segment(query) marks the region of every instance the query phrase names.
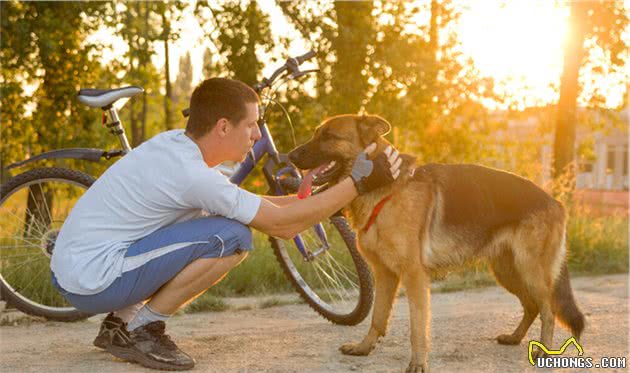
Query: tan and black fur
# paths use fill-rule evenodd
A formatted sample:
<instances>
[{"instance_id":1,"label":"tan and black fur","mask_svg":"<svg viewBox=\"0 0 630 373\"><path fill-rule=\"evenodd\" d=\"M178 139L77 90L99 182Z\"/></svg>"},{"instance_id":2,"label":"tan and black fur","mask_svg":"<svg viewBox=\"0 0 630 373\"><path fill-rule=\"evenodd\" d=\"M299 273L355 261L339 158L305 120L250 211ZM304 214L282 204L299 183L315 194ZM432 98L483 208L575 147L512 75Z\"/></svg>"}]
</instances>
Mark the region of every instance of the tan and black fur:
<instances>
[{"instance_id":1,"label":"tan and black fur","mask_svg":"<svg viewBox=\"0 0 630 373\"><path fill-rule=\"evenodd\" d=\"M510 173L475 165L429 164L417 167L413 156L404 155L401 176L391 185L358 197L346 208L351 224L357 233L359 248L373 270L376 294L371 327L362 342L341 345L342 354L367 355L375 346L379 337L385 335L393 303L400 285L405 287L410 309L412 355L407 372L426 372L430 337L430 272L436 269L455 266L474 258L487 259L499 284L518 297L525 313L514 332L496 337L499 344L519 344L538 314L542 322L540 342L552 347L555 318L568 327L576 338L580 337L585 321L574 300L566 264L566 215L562 205L530 181ZM327 177L333 184L349 175L355 158L369 143L377 141L377 154L389 144L383 137L390 129L389 123L377 116L342 115L331 118L318 127L312 139L289 154L290 159L298 168L309 169L334 160L338 163ZM369 230L363 230L377 202L391 194L392 198L385 205Z\"/></svg>"}]
</instances>

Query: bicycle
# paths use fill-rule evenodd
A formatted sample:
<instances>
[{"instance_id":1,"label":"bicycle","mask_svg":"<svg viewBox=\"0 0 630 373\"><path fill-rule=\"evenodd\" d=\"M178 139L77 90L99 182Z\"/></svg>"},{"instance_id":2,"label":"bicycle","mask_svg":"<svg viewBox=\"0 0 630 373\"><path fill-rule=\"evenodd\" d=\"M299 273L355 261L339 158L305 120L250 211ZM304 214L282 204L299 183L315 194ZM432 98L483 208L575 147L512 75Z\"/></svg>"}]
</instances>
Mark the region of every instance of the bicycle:
<instances>
[{"instance_id":1,"label":"bicycle","mask_svg":"<svg viewBox=\"0 0 630 373\"><path fill-rule=\"evenodd\" d=\"M74 203L95 180L93 176L77 170L58 167L43 167L29 170L13 177L0 187L0 295L10 304L25 313L59 321L75 321L91 316L72 307L51 285L49 265L57 234ZM345 325L356 325L367 316L373 301L372 277L366 263L357 251L354 234L343 216L335 213L327 222L320 223L289 241L269 237L274 253L284 272L300 295L312 309L333 323ZM278 152L266 122L267 110L271 103L277 103L272 96L278 91L273 89L276 84L295 79L318 70L300 70L299 65L316 55L312 51L304 55L289 59L269 77L252 87L259 93L270 92L261 103L259 125L262 136L245 160L232 172L224 171L233 183L240 185L267 154L262 170L271 194L286 195L296 192L302 176L290 163L286 155ZM69 148L50 151L10 165L6 169L13 169L44 159L77 159L96 162L126 155L131 149L114 104L118 99L129 99L143 91L141 87L132 86L109 90L81 89L77 95L80 102L103 111L103 123L119 141L122 149L108 150L89 148ZM188 115L188 108L182 114Z\"/></svg>"}]
</instances>

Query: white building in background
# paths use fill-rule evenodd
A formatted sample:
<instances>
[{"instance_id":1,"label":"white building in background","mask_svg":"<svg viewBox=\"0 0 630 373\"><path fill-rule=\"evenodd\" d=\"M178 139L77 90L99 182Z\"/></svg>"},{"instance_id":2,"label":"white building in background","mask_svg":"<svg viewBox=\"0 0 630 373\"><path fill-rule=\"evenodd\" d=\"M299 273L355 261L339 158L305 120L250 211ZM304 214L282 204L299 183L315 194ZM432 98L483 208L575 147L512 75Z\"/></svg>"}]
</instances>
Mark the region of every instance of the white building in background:
<instances>
[{"instance_id":1,"label":"white building in background","mask_svg":"<svg viewBox=\"0 0 630 373\"><path fill-rule=\"evenodd\" d=\"M579 171L576 178L576 188L583 189L622 190L628 190L630 186L628 178L628 143L628 130L626 126L625 131L615 128L611 130L606 134L600 132L596 132L592 134L578 133L578 141L586 136L594 136L594 160L580 160L579 167Z\"/></svg>"},{"instance_id":2,"label":"white building in background","mask_svg":"<svg viewBox=\"0 0 630 373\"><path fill-rule=\"evenodd\" d=\"M628 171L629 156L628 149L629 145L628 116L628 111L620 113L625 124L622 129L614 126L610 121L604 123L601 130L591 131L578 124L576 136L576 152L581 143L589 143L592 153L590 157L578 157L578 172L576 176L576 188L609 191L627 191L630 186ZM541 164L541 174L537 182L544 184L551 180L553 153L553 138L552 134L538 135L541 119L541 115L532 110L532 114L522 116L517 119L505 119L507 128L500 130L496 135L499 148L503 141L517 142L523 139L534 139L536 143L540 144L538 156ZM495 121L506 113L497 113L494 117ZM504 167L514 169L515 159L512 165L503 165Z\"/></svg>"}]
</instances>

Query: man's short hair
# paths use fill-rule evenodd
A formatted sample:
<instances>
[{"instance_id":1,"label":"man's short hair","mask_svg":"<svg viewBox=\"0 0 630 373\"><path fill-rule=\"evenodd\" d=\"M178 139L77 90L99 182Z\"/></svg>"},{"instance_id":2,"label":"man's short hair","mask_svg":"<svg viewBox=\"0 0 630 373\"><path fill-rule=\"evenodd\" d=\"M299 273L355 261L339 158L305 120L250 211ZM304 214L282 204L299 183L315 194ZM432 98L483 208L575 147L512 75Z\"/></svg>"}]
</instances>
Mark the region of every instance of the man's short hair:
<instances>
[{"instance_id":1,"label":"man's short hair","mask_svg":"<svg viewBox=\"0 0 630 373\"><path fill-rule=\"evenodd\" d=\"M236 124L246 116L246 103L259 103L259 98L255 91L247 85L241 81L224 78L210 78L199 84L192 93L190 101L190 112L186 128L186 132L195 138L199 138L212 130L220 118L225 118Z\"/></svg>"}]
</instances>

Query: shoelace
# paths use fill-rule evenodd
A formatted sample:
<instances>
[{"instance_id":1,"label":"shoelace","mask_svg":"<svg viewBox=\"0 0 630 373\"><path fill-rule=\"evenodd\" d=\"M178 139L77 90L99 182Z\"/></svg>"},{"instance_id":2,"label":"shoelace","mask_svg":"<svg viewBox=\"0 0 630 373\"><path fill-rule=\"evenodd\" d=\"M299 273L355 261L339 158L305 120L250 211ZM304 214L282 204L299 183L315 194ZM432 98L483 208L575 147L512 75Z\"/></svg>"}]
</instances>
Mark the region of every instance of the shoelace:
<instances>
[{"instance_id":1,"label":"shoelace","mask_svg":"<svg viewBox=\"0 0 630 373\"><path fill-rule=\"evenodd\" d=\"M177 346L165 332L165 323L155 323L147 326L147 330L151 336L158 340L160 344L167 348L172 350L176 350Z\"/></svg>"},{"instance_id":2,"label":"shoelace","mask_svg":"<svg viewBox=\"0 0 630 373\"><path fill-rule=\"evenodd\" d=\"M159 339L160 343L166 347L172 350L177 350L177 346L176 345L171 339L169 335L163 334L159 337Z\"/></svg>"}]
</instances>

